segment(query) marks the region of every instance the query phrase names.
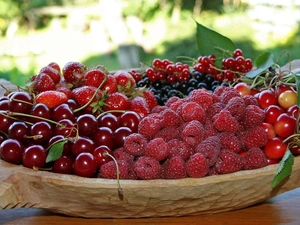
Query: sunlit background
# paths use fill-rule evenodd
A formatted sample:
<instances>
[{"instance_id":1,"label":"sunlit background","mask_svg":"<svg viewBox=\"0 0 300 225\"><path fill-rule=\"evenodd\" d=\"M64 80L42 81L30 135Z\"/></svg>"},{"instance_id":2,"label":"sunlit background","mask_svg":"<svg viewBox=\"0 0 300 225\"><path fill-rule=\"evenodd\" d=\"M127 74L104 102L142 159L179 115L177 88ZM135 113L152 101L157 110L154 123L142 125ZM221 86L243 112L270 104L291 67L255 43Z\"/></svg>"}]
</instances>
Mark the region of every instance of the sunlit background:
<instances>
[{"instance_id":1,"label":"sunlit background","mask_svg":"<svg viewBox=\"0 0 300 225\"><path fill-rule=\"evenodd\" d=\"M0 0L0 77L19 85L25 84L29 77L39 72L40 68L52 62L57 62L62 68L68 61L79 61L89 67L104 65L110 70L138 67L142 64L149 65L154 58L167 58L173 61L184 61L178 56L185 56L196 59L199 55L196 42L196 25L195 21L209 27L230 38L237 46L243 50L245 56L254 60L260 53L267 51L272 52L278 64L282 65L294 59L300 58L300 0L157 0Z\"/></svg>"}]
</instances>

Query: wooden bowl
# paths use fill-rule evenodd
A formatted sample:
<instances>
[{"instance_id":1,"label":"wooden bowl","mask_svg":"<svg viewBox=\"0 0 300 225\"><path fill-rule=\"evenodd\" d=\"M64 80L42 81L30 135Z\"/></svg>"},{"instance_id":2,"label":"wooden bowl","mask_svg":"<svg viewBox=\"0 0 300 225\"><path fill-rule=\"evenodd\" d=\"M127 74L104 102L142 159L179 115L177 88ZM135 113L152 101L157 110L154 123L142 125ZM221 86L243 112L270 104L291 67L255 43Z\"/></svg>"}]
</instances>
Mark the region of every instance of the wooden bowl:
<instances>
[{"instance_id":1,"label":"wooden bowl","mask_svg":"<svg viewBox=\"0 0 300 225\"><path fill-rule=\"evenodd\" d=\"M39 208L62 214L76 217L99 218L134 218L149 217L180 216L214 213L235 210L250 206L300 186L300 157L295 157L292 174L273 190L270 186L279 165L270 165L260 169L236 172L231 174L210 176L202 178L189 178L173 180L153 180L149 181L121 180L124 196L123 201L119 198L116 180L96 178L84 178L72 175L64 175L43 171L36 171L0 160L0 209L21 208Z\"/></svg>"}]
</instances>

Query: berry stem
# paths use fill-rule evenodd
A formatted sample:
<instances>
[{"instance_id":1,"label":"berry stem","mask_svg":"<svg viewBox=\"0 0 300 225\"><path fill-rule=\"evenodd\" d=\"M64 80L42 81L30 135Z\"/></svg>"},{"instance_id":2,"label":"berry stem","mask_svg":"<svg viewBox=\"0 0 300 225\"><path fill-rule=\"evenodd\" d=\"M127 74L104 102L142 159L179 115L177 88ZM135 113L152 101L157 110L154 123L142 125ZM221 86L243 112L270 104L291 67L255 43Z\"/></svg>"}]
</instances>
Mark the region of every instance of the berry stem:
<instances>
[{"instance_id":1,"label":"berry stem","mask_svg":"<svg viewBox=\"0 0 300 225\"><path fill-rule=\"evenodd\" d=\"M117 179L118 191L118 195L121 201L122 200L123 200L124 197L123 190L120 184L120 173L118 164L115 158L110 154L107 151L103 153L104 156L108 156L115 162L117 175Z\"/></svg>"}]
</instances>

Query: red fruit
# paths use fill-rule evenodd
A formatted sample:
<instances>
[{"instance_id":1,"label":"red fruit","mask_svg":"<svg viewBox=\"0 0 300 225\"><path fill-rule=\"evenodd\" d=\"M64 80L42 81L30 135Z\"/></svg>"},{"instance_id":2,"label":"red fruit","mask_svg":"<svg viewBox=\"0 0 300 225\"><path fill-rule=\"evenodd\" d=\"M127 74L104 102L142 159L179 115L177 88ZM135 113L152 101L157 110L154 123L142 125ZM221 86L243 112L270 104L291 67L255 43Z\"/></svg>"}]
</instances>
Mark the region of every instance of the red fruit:
<instances>
[{"instance_id":1,"label":"red fruit","mask_svg":"<svg viewBox=\"0 0 300 225\"><path fill-rule=\"evenodd\" d=\"M161 128L160 120L156 118L150 117L149 116L147 117L142 118L138 126L138 133L139 133L145 136L148 140L152 139L152 138Z\"/></svg>"},{"instance_id":2,"label":"red fruit","mask_svg":"<svg viewBox=\"0 0 300 225\"><path fill-rule=\"evenodd\" d=\"M55 84L53 80L49 75L44 73L41 73L36 76L34 81L33 82L33 90L35 93L39 93L50 90L54 90L55 88Z\"/></svg>"},{"instance_id":3,"label":"red fruit","mask_svg":"<svg viewBox=\"0 0 300 225\"><path fill-rule=\"evenodd\" d=\"M118 91L123 93L126 95L130 95L133 91L135 87L135 83L136 83L134 78L133 77L129 72L125 71L117 71L114 75L114 76L116 79Z\"/></svg>"},{"instance_id":4,"label":"red fruit","mask_svg":"<svg viewBox=\"0 0 300 225\"><path fill-rule=\"evenodd\" d=\"M48 66L43 67L40 71L39 73L44 73L50 76L53 81L55 84L59 83L61 79L61 75L59 71L58 71L52 67L48 65Z\"/></svg>"},{"instance_id":5,"label":"red fruit","mask_svg":"<svg viewBox=\"0 0 300 225\"><path fill-rule=\"evenodd\" d=\"M64 155L58 159L57 160L53 162L52 168L52 172L56 173L67 174L72 174L73 172L73 160L71 156L67 155Z\"/></svg>"},{"instance_id":6,"label":"red fruit","mask_svg":"<svg viewBox=\"0 0 300 225\"><path fill-rule=\"evenodd\" d=\"M117 148L122 147L124 144L124 142L127 136L128 137L131 133L132 135L132 130L131 132L130 128L126 127L120 127L113 132L114 147Z\"/></svg>"},{"instance_id":7,"label":"red fruit","mask_svg":"<svg viewBox=\"0 0 300 225\"><path fill-rule=\"evenodd\" d=\"M195 152L197 153L198 152L203 154L206 158L209 164L209 166L213 166L217 160L222 147L221 145L220 138L217 136L211 136L204 140L195 148Z\"/></svg>"},{"instance_id":8,"label":"red fruit","mask_svg":"<svg viewBox=\"0 0 300 225\"><path fill-rule=\"evenodd\" d=\"M289 90L282 92L278 97L278 103L282 108L286 110L292 106L297 104L297 93L295 91L291 90Z\"/></svg>"},{"instance_id":9,"label":"red fruit","mask_svg":"<svg viewBox=\"0 0 300 225\"><path fill-rule=\"evenodd\" d=\"M225 107L225 109L229 111L233 117L234 116L237 119L235 120L241 121L243 118L245 113L246 107L246 105L244 99L241 97L233 97L233 98L229 100Z\"/></svg>"},{"instance_id":10,"label":"red fruit","mask_svg":"<svg viewBox=\"0 0 300 225\"><path fill-rule=\"evenodd\" d=\"M68 99L72 97L72 93L71 89L67 88L69 87L62 86L60 86L56 88L56 90L64 93L68 98Z\"/></svg>"},{"instance_id":11,"label":"red fruit","mask_svg":"<svg viewBox=\"0 0 300 225\"><path fill-rule=\"evenodd\" d=\"M117 83L116 78L112 75L107 75L107 79L103 86L102 85L101 90L109 94L111 94L115 92L117 92Z\"/></svg>"},{"instance_id":12,"label":"red fruit","mask_svg":"<svg viewBox=\"0 0 300 225\"><path fill-rule=\"evenodd\" d=\"M195 102L187 102L183 104L180 111L180 114L182 118L185 122L189 122L193 120L197 120L202 123L204 123L206 117L204 109L198 104Z\"/></svg>"},{"instance_id":13,"label":"red fruit","mask_svg":"<svg viewBox=\"0 0 300 225\"><path fill-rule=\"evenodd\" d=\"M268 161L266 156L262 150L259 148L256 147L249 149L244 156L244 169L247 170L255 169L263 167L268 165Z\"/></svg>"},{"instance_id":14,"label":"red fruit","mask_svg":"<svg viewBox=\"0 0 300 225\"><path fill-rule=\"evenodd\" d=\"M124 126L130 128L134 133L138 132L138 125L140 121L141 118L140 117L136 112L132 111L127 111L123 113L122 114L118 120L118 125L120 126Z\"/></svg>"},{"instance_id":15,"label":"red fruit","mask_svg":"<svg viewBox=\"0 0 300 225\"><path fill-rule=\"evenodd\" d=\"M213 124L215 128L219 131L236 133L237 132L239 128L239 124L235 118L233 117L229 111L224 109L220 113L216 114L213 118Z\"/></svg>"},{"instance_id":16,"label":"red fruit","mask_svg":"<svg viewBox=\"0 0 300 225\"><path fill-rule=\"evenodd\" d=\"M96 147L92 154L93 154L94 157L97 163L99 168L104 164L113 160L110 156L106 155L108 153L113 156L113 153L110 148L104 145L99 145L101 146Z\"/></svg>"},{"instance_id":17,"label":"red fruit","mask_svg":"<svg viewBox=\"0 0 300 225\"><path fill-rule=\"evenodd\" d=\"M222 93L220 97L221 98L221 102L226 103L226 105L229 101L231 99L235 97L239 97L241 96L239 92L235 88L231 87L227 87Z\"/></svg>"},{"instance_id":18,"label":"red fruit","mask_svg":"<svg viewBox=\"0 0 300 225\"><path fill-rule=\"evenodd\" d=\"M264 147L264 152L266 156L270 159L281 159L285 153L287 148L287 144L283 142L284 140L283 138L279 137L275 137L273 138L268 140Z\"/></svg>"},{"instance_id":19,"label":"red fruit","mask_svg":"<svg viewBox=\"0 0 300 225\"><path fill-rule=\"evenodd\" d=\"M146 89L143 93L143 97L145 98L149 109L151 110L155 107L158 106L158 103L156 98L152 91L151 91L147 89L147 91Z\"/></svg>"},{"instance_id":20,"label":"red fruit","mask_svg":"<svg viewBox=\"0 0 300 225\"><path fill-rule=\"evenodd\" d=\"M265 122L272 124L275 124L276 121L279 116L280 115L285 111L278 105L272 105L268 106L265 110Z\"/></svg>"},{"instance_id":21,"label":"red fruit","mask_svg":"<svg viewBox=\"0 0 300 225\"><path fill-rule=\"evenodd\" d=\"M117 110L126 110L130 104L130 102L129 98L125 95L119 92L115 92L110 95L109 96L105 101L104 104L105 104L103 108L104 111Z\"/></svg>"},{"instance_id":22,"label":"red fruit","mask_svg":"<svg viewBox=\"0 0 300 225\"><path fill-rule=\"evenodd\" d=\"M130 100L130 105L129 103L128 110L130 110L135 112L142 118L143 118L150 114L150 110L144 97L137 96Z\"/></svg>"},{"instance_id":23,"label":"red fruit","mask_svg":"<svg viewBox=\"0 0 300 225\"><path fill-rule=\"evenodd\" d=\"M169 127L173 126L176 127L180 125L181 123L181 119L179 115L174 111L170 109L165 109L159 114L161 114L161 118L160 122L162 127Z\"/></svg>"},{"instance_id":24,"label":"red fruit","mask_svg":"<svg viewBox=\"0 0 300 225\"><path fill-rule=\"evenodd\" d=\"M82 64L78 62L67 62L69 63L65 64L62 70L63 76L66 82L69 83L70 83L76 86L80 85L83 81L83 78L87 68Z\"/></svg>"},{"instance_id":25,"label":"red fruit","mask_svg":"<svg viewBox=\"0 0 300 225\"><path fill-rule=\"evenodd\" d=\"M124 143L124 147L125 151L132 155L136 156L140 156L144 154L147 144L147 139L142 135L138 133L133 133L131 134L125 138Z\"/></svg>"},{"instance_id":26,"label":"red fruit","mask_svg":"<svg viewBox=\"0 0 300 225\"><path fill-rule=\"evenodd\" d=\"M243 169L244 164L242 156L230 150L228 150L224 149L220 151L219 157L216 162L215 165L215 169L218 174L226 174L235 172L239 171Z\"/></svg>"},{"instance_id":27,"label":"red fruit","mask_svg":"<svg viewBox=\"0 0 300 225\"><path fill-rule=\"evenodd\" d=\"M222 132L219 137L220 137L222 148L225 149L231 150L237 153L239 153L240 152L242 148L241 143L238 137L232 133L226 132Z\"/></svg>"},{"instance_id":28,"label":"red fruit","mask_svg":"<svg viewBox=\"0 0 300 225\"><path fill-rule=\"evenodd\" d=\"M265 114L264 110L263 110L259 107L255 105L248 105L245 110L244 116L242 122L245 128L250 128L255 127L260 125L264 122Z\"/></svg>"},{"instance_id":29,"label":"red fruit","mask_svg":"<svg viewBox=\"0 0 300 225\"><path fill-rule=\"evenodd\" d=\"M45 166L46 164L47 151L40 145L32 145L25 149L25 150L23 154L22 162L25 167L32 168L36 167L37 168L41 168Z\"/></svg>"},{"instance_id":30,"label":"red fruit","mask_svg":"<svg viewBox=\"0 0 300 225\"><path fill-rule=\"evenodd\" d=\"M77 102L80 107L82 107L89 103L90 104L83 109L89 112L90 112L93 110L97 110L102 106L97 104L101 102L98 102L99 100L102 96L102 91L100 90L97 91L97 88L93 86L89 86L83 85L85 86L78 87L72 90L72 98ZM97 92L96 94L95 96L95 92Z\"/></svg>"},{"instance_id":31,"label":"red fruit","mask_svg":"<svg viewBox=\"0 0 300 225\"><path fill-rule=\"evenodd\" d=\"M60 73L58 74L61 74L61 69L58 63L54 62L52 62L47 65L51 67Z\"/></svg>"},{"instance_id":32,"label":"red fruit","mask_svg":"<svg viewBox=\"0 0 300 225\"><path fill-rule=\"evenodd\" d=\"M266 109L268 106L273 105L277 105L277 98L275 92L273 90L269 90L269 89L267 90L263 90L263 91L259 93L258 100L259 105L262 109Z\"/></svg>"},{"instance_id":33,"label":"red fruit","mask_svg":"<svg viewBox=\"0 0 300 225\"><path fill-rule=\"evenodd\" d=\"M197 120L193 120L193 121L188 122L184 127L181 134L181 139L189 145L193 147L195 147L203 140L204 128L202 124L198 121Z\"/></svg>"},{"instance_id":34,"label":"red fruit","mask_svg":"<svg viewBox=\"0 0 300 225\"><path fill-rule=\"evenodd\" d=\"M68 98L63 92L52 90L48 90L50 91L45 91L41 93L39 93L36 97L36 103L40 103L44 104L49 107L48 108L52 109L58 106L59 105L67 102Z\"/></svg>"},{"instance_id":35,"label":"red fruit","mask_svg":"<svg viewBox=\"0 0 300 225\"><path fill-rule=\"evenodd\" d=\"M292 90L291 87L291 86L283 84L279 84L281 85L277 85L276 88L276 95L279 96L280 96L280 94L288 90Z\"/></svg>"},{"instance_id":36,"label":"red fruit","mask_svg":"<svg viewBox=\"0 0 300 225\"><path fill-rule=\"evenodd\" d=\"M73 165L73 170L76 175L84 177L92 177L95 173L97 169L98 168L97 163L94 157L91 153L84 152L84 153L79 154L76 158Z\"/></svg>"},{"instance_id":37,"label":"red fruit","mask_svg":"<svg viewBox=\"0 0 300 225\"><path fill-rule=\"evenodd\" d=\"M261 125L260 126L254 127L247 130L241 133L239 136L242 142L246 149L249 149L253 147L263 147L268 141L268 137L269 139L268 133L263 129Z\"/></svg>"},{"instance_id":38,"label":"red fruit","mask_svg":"<svg viewBox=\"0 0 300 225\"><path fill-rule=\"evenodd\" d=\"M161 138L154 138L148 142L144 153L145 156L151 157L159 161L165 160L169 155L169 153L168 144Z\"/></svg>"},{"instance_id":39,"label":"red fruit","mask_svg":"<svg viewBox=\"0 0 300 225\"><path fill-rule=\"evenodd\" d=\"M143 156L142 156L137 159L133 166L136 174L139 179L146 180L157 179L161 177L161 166L159 162L155 159L151 157Z\"/></svg>"},{"instance_id":40,"label":"red fruit","mask_svg":"<svg viewBox=\"0 0 300 225\"><path fill-rule=\"evenodd\" d=\"M211 106L213 103L213 97L211 93L210 93L205 89L197 89L193 91L189 97L190 101L196 102L197 103L205 110L206 110L211 107Z\"/></svg>"},{"instance_id":41,"label":"red fruit","mask_svg":"<svg viewBox=\"0 0 300 225\"><path fill-rule=\"evenodd\" d=\"M298 117L299 109L300 108L296 105L292 105L294 106L289 107L286 112L296 118Z\"/></svg>"},{"instance_id":42,"label":"red fruit","mask_svg":"<svg viewBox=\"0 0 300 225\"><path fill-rule=\"evenodd\" d=\"M175 156L179 156L185 161L190 157L193 152L192 148L186 143L183 141L179 139L173 139L169 141L168 140L167 145L169 158L171 158ZM152 140L149 142L150 143ZM153 140L155 140L154 138Z\"/></svg>"},{"instance_id":43,"label":"red fruit","mask_svg":"<svg viewBox=\"0 0 300 225\"><path fill-rule=\"evenodd\" d=\"M0 155L2 159L10 163L17 164L18 164L21 162L24 150L24 148L22 144L18 141L14 139L7 139L3 141L0 146Z\"/></svg>"},{"instance_id":44,"label":"red fruit","mask_svg":"<svg viewBox=\"0 0 300 225\"><path fill-rule=\"evenodd\" d=\"M163 165L163 177L166 179L177 179L184 178L187 176L186 171L186 166L184 160L179 156L174 156L166 161Z\"/></svg>"},{"instance_id":45,"label":"red fruit","mask_svg":"<svg viewBox=\"0 0 300 225\"><path fill-rule=\"evenodd\" d=\"M233 87L239 92L239 94L243 97L247 95L251 95L251 90L249 85L243 82L241 82L237 84Z\"/></svg>"},{"instance_id":46,"label":"red fruit","mask_svg":"<svg viewBox=\"0 0 300 225\"><path fill-rule=\"evenodd\" d=\"M98 69L92 69L85 73L84 77L85 85L97 87L99 87L101 83L102 83L106 76L106 74L102 71Z\"/></svg>"},{"instance_id":47,"label":"red fruit","mask_svg":"<svg viewBox=\"0 0 300 225\"><path fill-rule=\"evenodd\" d=\"M288 137L294 133L295 132L296 120L295 118L287 113L281 113L283 114L279 115L274 125L274 129L277 135L284 138Z\"/></svg>"},{"instance_id":48,"label":"red fruit","mask_svg":"<svg viewBox=\"0 0 300 225\"><path fill-rule=\"evenodd\" d=\"M269 139L274 138L276 135L276 131L275 133L274 126L272 124L264 122L262 125L262 128L268 133Z\"/></svg>"},{"instance_id":49,"label":"red fruit","mask_svg":"<svg viewBox=\"0 0 300 225\"><path fill-rule=\"evenodd\" d=\"M111 161L101 166L100 169L99 176L103 178L112 179L116 179L117 177L117 172L116 165L114 161ZM129 165L127 161L123 160L117 160L117 162L119 170L119 175L120 179L124 179L128 178L129 170Z\"/></svg>"},{"instance_id":50,"label":"red fruit","mask_svg":"<svg viewBox=\"0 0 300 225\"><path fill-rule=\"evenodd\" d=\"M194 153L196 154L192 155L186 163L186 170L187 174L189 177L198 178L203 177L207 175L209 171L209 165L207 161L205 156L201 153Z\"/></svg>"}]
</instances>

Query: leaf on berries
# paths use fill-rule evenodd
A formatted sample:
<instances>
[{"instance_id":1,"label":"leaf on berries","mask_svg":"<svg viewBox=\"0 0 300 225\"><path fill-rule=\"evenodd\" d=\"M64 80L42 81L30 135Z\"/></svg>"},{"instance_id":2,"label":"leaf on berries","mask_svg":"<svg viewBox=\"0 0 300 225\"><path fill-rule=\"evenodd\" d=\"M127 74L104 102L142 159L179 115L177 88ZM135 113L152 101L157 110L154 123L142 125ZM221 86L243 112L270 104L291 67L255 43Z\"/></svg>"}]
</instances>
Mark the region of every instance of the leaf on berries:
<instances>
[{"instance_id":1,"label":"leaf on berries","mask_svg":"<svg viewBox=\"0 0 300 225\"><path fill-rule=\"evenodd\" d=\"M249 71L251 72L246 73L246 77L250 78L254 78L259 75L266 71L267 70L274 65L274 61L272 53L268 52L266 52L257 57L255 61L255 65L257 69L255 70Z\"/></svg>"},{"instance_id":2,"label":"leaf on berries","mask_svg":"<svg viewBox=\"0 0 300 225\"><path fill-rule=\"evenodd\" d=\"M196 37L198 48L199 53L202 55L215 55L217 59L216 64L218 66L220 66L224 57L225 53L229 53L231 55L232 53L236 48L235 44L228 38L211 29L196 22L197 24L197 30Z\"/></svg>"},{"instance_id":3,"label":"leaf on berries","mask_svg":"<svg viewBox=\"0 0 300 225\"><path fill-rule=\"evenodd\" d=\"M64 144L66 143L66 140L62 140L57 142L56 142L52 145L51 146L48 153L46 160L46 163L54 161L58 159L62 156Z\"/></svg>"},{"instance_id":4,"label":"leaf on berries","mask_svg":"<svg viewBox=\"0 0 300 225\"><path fill-rule=\"evenodd\" d=\"M289 149L286 150L285 154L281 160L280 163L279 167L272 182L272 189L273 189L279 184L287 177L291 174L292 170L292 168L294 161L294 157L292 153L291 153Z\"/></svg>"}]
</instances>

